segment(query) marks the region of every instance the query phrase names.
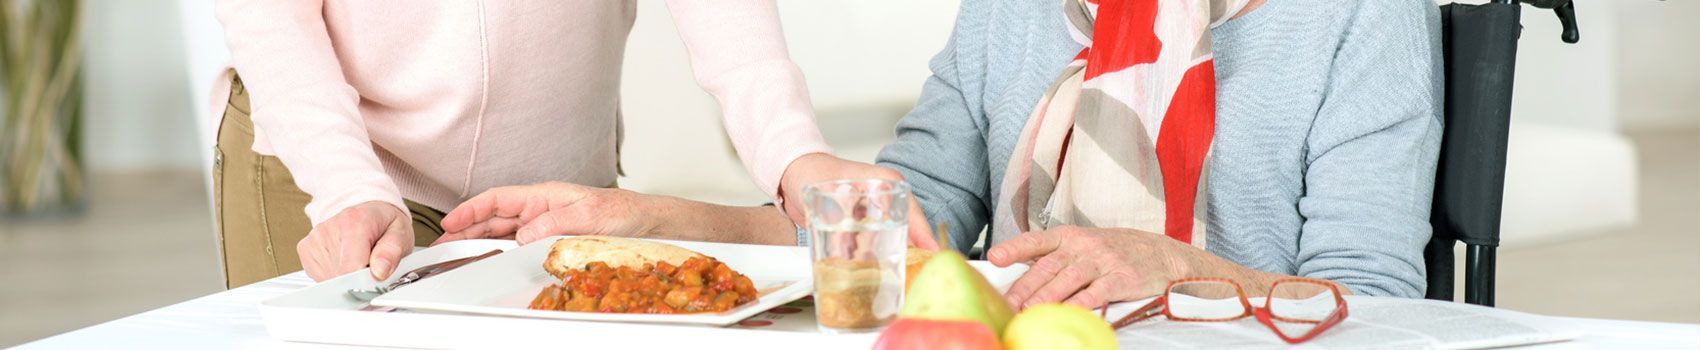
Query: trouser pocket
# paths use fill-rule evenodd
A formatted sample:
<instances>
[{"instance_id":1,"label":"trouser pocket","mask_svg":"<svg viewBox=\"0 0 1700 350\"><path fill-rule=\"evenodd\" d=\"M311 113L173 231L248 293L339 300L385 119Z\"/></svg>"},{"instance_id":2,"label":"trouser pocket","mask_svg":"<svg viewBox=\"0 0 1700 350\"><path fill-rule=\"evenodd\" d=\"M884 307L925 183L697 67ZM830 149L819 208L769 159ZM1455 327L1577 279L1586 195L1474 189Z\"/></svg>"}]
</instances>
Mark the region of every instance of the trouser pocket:
<instances>
[{"instance_id":1,"label":"trouser pocket","mask_svg":"<svg viewBox=\"0 0 1700 350\"><path fill-rule=\"evenodd\" d=\"M218 141L215 150L215 177L218 235L227 288L233 288L300 270L300 263L294 246L312 228L304 212L309 197L296 186L288 172L276 158L258 154L252 151L255 133L249 115L248 96L239 76L231 80L231 93L218 129Z\"/></svg>"}]
</instances>

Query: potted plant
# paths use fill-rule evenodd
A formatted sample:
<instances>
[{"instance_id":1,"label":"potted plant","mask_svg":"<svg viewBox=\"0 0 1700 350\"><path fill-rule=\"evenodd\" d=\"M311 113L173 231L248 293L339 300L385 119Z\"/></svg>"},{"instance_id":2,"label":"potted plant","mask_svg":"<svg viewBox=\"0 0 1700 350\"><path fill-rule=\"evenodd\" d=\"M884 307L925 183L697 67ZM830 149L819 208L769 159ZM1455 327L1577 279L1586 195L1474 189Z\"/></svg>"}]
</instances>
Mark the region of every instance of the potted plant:
<instances>
[{"instance_id":1,"label":"potted plant","mask_svg":"<svg viewBox=\"0 0 1700 350\"><path fill-rule=\"evenodd\" d=\"M68 212L80 208L85 188L80 150L80 132L82 93L81 0L0 0L0 79L4 79L3 111L0 123L0 211L8 215L36 215Z\"/></svg>"}]
</instances>

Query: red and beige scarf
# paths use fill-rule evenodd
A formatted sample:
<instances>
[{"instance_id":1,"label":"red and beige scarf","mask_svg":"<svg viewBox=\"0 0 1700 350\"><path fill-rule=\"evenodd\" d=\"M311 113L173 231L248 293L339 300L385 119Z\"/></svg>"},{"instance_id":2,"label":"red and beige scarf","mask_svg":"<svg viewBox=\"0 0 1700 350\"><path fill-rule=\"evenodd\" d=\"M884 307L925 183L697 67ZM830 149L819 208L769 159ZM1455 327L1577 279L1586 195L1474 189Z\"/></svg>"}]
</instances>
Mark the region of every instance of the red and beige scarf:
<instances>
[{"instance_id":1,"label":"red and beige scarf","mask_svg":"<svg viewBox=\"0 0 1700 350\"><path fill-rule=\"evenodd\" d=\"M1020 233L1067 225L1126 228L1159 233L1203 249L1206 212L1204 174L1214 132L1216 97L1210 30L1243 9L1249 0L1063 0L1064 16L1073 38L1085 47L1064 70L1035 107L1008 162L993 223L993 242L1002 242Z\"/></svg>"}]
</instances>

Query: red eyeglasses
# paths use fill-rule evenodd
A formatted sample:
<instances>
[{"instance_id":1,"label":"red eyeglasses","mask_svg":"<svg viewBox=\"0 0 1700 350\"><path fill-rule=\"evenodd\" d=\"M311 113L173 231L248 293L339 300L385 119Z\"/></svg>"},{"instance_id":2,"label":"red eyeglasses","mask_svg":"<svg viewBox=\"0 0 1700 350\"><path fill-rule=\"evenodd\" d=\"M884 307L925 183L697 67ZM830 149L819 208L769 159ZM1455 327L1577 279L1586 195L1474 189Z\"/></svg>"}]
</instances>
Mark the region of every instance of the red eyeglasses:
<instances>
[{"instance_id":1,"label":"red eyeglasses","mask_svg":"<svg viewBox=\"0 0 1700 350\"><path fill-rule=\"evenodd\" d=\"M1112 327L1117 329L1161 315L1173 321L1192 322L1226 322L1253 316L1288 344L1297 344L1313 338L1343 321L1348 315L1346 302L1335 284L1321 280L1301 278L1281 279L1271 285L1269 295L1262 308L1254 308L1240 286L1232 280L1221 278L1192 278L1172 281L1163 295L1113 323ZM1311 325L1298 337L1289 336L1283 327L1291 328ZM1104 312L1107 318L1107 307Z\"/></svg>"}]
</instances>

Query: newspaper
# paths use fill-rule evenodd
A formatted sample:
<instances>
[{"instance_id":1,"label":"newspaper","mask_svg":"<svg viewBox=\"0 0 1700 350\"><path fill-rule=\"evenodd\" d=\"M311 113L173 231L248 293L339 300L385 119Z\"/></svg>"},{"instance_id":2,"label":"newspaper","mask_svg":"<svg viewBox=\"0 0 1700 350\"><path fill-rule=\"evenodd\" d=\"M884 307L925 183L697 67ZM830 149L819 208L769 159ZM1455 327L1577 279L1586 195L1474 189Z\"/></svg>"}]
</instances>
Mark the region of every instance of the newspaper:
<instances>
[{"instance_id":1,"label":"newspaper","mask_svg":"<svg viewBox=\"0 0 1700 350\"><path fill-rule=\"evenodd\" d=\"M1234 322L1173 322L1160 317L1123 328L1117 332L1120 349L1260 349L1480 349L1563 341L1575 338L1579 332L1568 322L1547 317L1453 302L1355 296L1347 296L1349 315L1345 321L1314 339L1296 346L1285 343L1264 325L1249 317ZM817 333L812 298L805 298L751 317L729 328ZM1119 318L1146 301L1113 304L1109 311L1110 318ZM1254 305L1262 305L1262 299L1253 299ZM1295 329L1287 334L1300 334L1303 330Z\"/></svg>"}]
</instances>

